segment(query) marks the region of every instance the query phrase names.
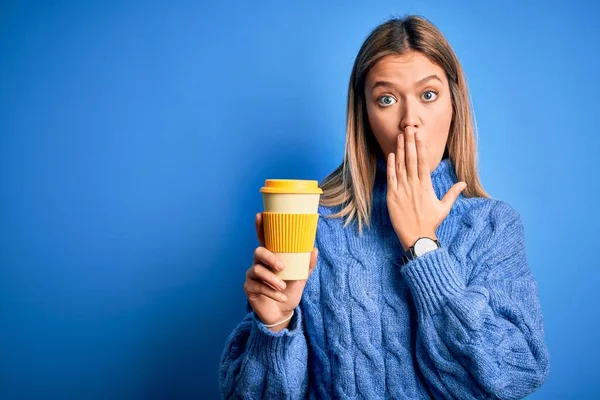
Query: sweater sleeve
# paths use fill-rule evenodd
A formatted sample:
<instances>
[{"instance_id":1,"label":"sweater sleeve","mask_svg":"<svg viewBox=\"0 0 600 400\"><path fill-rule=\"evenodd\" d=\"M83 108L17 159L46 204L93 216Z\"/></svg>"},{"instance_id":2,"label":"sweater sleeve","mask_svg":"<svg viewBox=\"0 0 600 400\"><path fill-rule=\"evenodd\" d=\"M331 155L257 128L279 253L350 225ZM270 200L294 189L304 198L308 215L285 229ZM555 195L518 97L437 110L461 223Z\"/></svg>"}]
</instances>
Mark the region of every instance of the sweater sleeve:
<instances>
[{"instance_id":1,"label":"sweater sleeve","mask_svg":"<svg viewBox=\"0 0 600 400\"><path fill-rule=\"evenodd\" d=\"M457 251L451 252L443 247L408 262L401 270L412 292L419 320L416 347L418 365L435 397L470 399L496 398L507 399L523 398L541 386L548 373L549 361L544 338L542 315L537 293L537 285L529 269L525 250L524 229L518 213L506 203L501 203L491 213L488 222L473 241L473 231L467 232L454 243ZM462 252L470 273L460 274L456 255ZM474 243L467 252L462 241Z\"/></svg>"},{"instance_id":2,"label":"sweater sleeve","mask_svg":"<svg viewBox=\"0 0 600 400\"><path fill-rule=\"evenodd\" d=\"M249 312L228 338L220 361L219 382L221 394L224 399L262 399L267 398L288 399L304 398L308 389L307 344L303 329L302 311L299 305L294 311L289 327L278 332L271 331L262 324L254 312Z\"/></svg>"}]
</instances>

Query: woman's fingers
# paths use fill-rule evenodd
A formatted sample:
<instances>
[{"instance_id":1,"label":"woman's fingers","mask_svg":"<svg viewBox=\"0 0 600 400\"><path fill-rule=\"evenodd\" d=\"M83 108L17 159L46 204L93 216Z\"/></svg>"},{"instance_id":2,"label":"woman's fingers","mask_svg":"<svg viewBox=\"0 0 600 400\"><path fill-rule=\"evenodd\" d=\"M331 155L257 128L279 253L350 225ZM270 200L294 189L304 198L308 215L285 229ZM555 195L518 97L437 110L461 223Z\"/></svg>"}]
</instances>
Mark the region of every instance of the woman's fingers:
<instances>
[{"instance_id":1,"label":"woman's fingers","mask_svg":"<svg viewBox=\"0 0 600 400\"><path fill-rule=\"evenodd\" d=\"M422 183L426 184L430 181L431 177L430 175L431 173L427 158L427 148L423 133L424 132L417 132L415 137L416 141L417 161L418 175L419 179Z\"/></svg>"},{"instance_id":2,"label":"woman's fingers","mask_svg":"<svg viewBox=\"0 0 600 400\"><path fill-rule=\"evenodd\" d=\"M399 185L406 183L407 179L407 175L405 160L405 141L404 137L405 135L401 133L397 138L397 145L395 159L396 179Z\"/></svg>"},{"instance_id":3,"label":"woman's fingers","mask_svg":"<svg viewBox=\"0 0 600 400\"><path fill-rule=\"evenodd\" d=\"M247 272L247 278L255 280L263 281L265 283L278 290L284 290L286 287L286 283L275 275L275 274L264 266L260 264L254 264Z\"/></svg>"},{"instance_id":4,"label":"woman's fingers","mask_svg":"<svg viewBox=\"0 0 600 400\"><path fill-rule=\"evenodd\" d=\"M259 241L260 246L265 247L265 239L263 223L262 218L262 213L257 213L255 217L255 227L258 241Z\"/></svg>"},{"instance_id":5,"label":"woman's fingers","mask_svg":"<svg viewBox=\"0 0 600 400\"><path fill-rule=\"evenodd\" d=\"M283 271L284 267L283 263L278 259L276 255L264 247L257 247L254 253L254 265L259 263L264 265L274 271Z\"/></svg>"},{"instance_id":6,"label":"woman's fingers","mask_svg":"<svg viewBox=\"0 0 600 400\"><path fill-rule=\"evenodd\" d=\"M415 135L416 129L413 127L407 127L405 130L405 146L404 146L406 169L407 180L410 182L414 182L418 180L417 152L415 141Z\"/></svg>"},{"instance_id":7,"label":"woman's fingers","mask_svg":"<svg viewBox=\"0 0 600 400\"><path fill-rule=\"evenodd\" d=\"M396 167L395 166L395 153L391 151L388 155L387 162L387 171L388 185L394 189L394 191L397 187Z\"/></svg>"},{"instance_id":8,"label":"woman's fingers","mask_svg":"<svg viewBox=\"0 0 600 400\"><path fill-rule=\"evenodd\" d=\"M250 279L245 280L244 288L245 292L249 299L251 299L263 295L272 299L279 302L284 303L287 301L287 296L280 292L273 289L261 281Z\"/></svg>"},{"instance_id":9,"label":"woman's fingers","mask_svg":"<svg viewBox=\"0 0 600 400\"><path fill-rule=\"evenodd\" d=\"M311 255L309 265L309 271L308 275L310 278L310 276L314 270L317 264L318 259L318 255L319 253L317 248L315 247L314 247L311 253Z\"/></svg>"}]
</instances>

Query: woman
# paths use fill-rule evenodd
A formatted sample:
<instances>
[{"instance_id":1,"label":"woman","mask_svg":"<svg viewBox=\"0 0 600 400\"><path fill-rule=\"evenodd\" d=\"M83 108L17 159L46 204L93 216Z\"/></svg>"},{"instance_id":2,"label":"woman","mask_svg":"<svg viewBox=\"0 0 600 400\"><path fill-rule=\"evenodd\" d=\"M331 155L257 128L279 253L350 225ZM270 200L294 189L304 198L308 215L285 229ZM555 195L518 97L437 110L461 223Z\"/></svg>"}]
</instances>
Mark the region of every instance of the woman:
<instances>
[{"instance_id":1,"label":"woman","mask_svg":"<svg viewBox=\"0 0 600 400\"><path fill-rule=\"evenodd\" d=\"M261 214L255 219L259 241L244 287L249 301L249 313L229 337L221 360L220 383L224 398L448 398L469 399L525 397L541 385L549 369L536 283L527 264L523 224L518 213L509 204L491 198L484 192L476 172L476 146L464 73L449 44L435 26L422 17L412 16L391 20L377 27L364 42L355 61L349 84L345 161L320 185L324 191L321 200L315 250L312 255L309 280L280 282L273 272L280 268L275 255L264 248Z\"/></svg>"}]
</instances>

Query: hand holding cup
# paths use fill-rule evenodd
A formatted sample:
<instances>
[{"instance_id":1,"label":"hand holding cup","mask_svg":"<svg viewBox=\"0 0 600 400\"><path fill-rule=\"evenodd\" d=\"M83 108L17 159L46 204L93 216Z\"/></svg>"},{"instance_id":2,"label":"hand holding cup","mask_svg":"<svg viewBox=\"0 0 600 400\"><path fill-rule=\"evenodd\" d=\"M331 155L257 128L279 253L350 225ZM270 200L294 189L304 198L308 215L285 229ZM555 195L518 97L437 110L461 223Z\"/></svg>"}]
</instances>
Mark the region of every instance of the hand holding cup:
<instances>
[{"instance_id":1,"label":"hand holding cup","mask_svg":"<svg viewBox=\"0 0 600 400\"><path fill-rule=\"evenodd\" d=\"M307 279L286 281L279 278L275 273L285 271L285 266L277 256L265 247L264 232L262 214L258 213L255 221L257 237L261 245L255 249L253 264L247 271L244 289L249 300L251 306L260 320L266 324L272 324L283 320L291 314L292 310L296 308L300 302ZM309 277L317 263L318 251L315 247L311 253L308 273ZM289 326L289 322L270 329L274 331L281 330Z\"/></svg>"},{"instance_id":2,"label":"hand holding cup","mask_svg":"<svg viewBox=\"0 0 600 400\"><path fill-rule=\"evenodd\" d=\"M317 181L299 180L267 179L260 191L263 195L264 212L257 214L255 224L260 246L255 250L253 264L247 271L244 288L253 309L262 322L269 325L284 321L299 304L306 282L317 263L317 250L314 246L319 216L318 211L319 198L322 193ZM271 328L274 332L283 329L289 325L289 320L285 323Z\"/></svg>"}]
</instances>

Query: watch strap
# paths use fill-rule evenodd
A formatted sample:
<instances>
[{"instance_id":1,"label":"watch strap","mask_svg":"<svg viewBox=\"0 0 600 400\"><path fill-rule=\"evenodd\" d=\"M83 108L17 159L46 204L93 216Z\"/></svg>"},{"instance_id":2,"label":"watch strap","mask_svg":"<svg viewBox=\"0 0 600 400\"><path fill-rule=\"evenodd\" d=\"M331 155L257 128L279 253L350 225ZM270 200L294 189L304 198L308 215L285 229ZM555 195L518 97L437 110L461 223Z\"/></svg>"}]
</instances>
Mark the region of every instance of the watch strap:
<instances>
[{"instance_id":1,"label":"watch strap","mask_svg":"<svg viewBox=\"0 0 600 400\"><path fill-rule=\"evenodd\" d=\"M405 264L412 260L416 259L418 257L415 252L414 247L415 249L415 245L414 245L410 247L403 253L402 260L403 264ZM440 242L436 239L428 238L434 241L438 247L438 248L441 247ZM417 239L418 240L421 238Z\"/></svg>"}]
</instances>

